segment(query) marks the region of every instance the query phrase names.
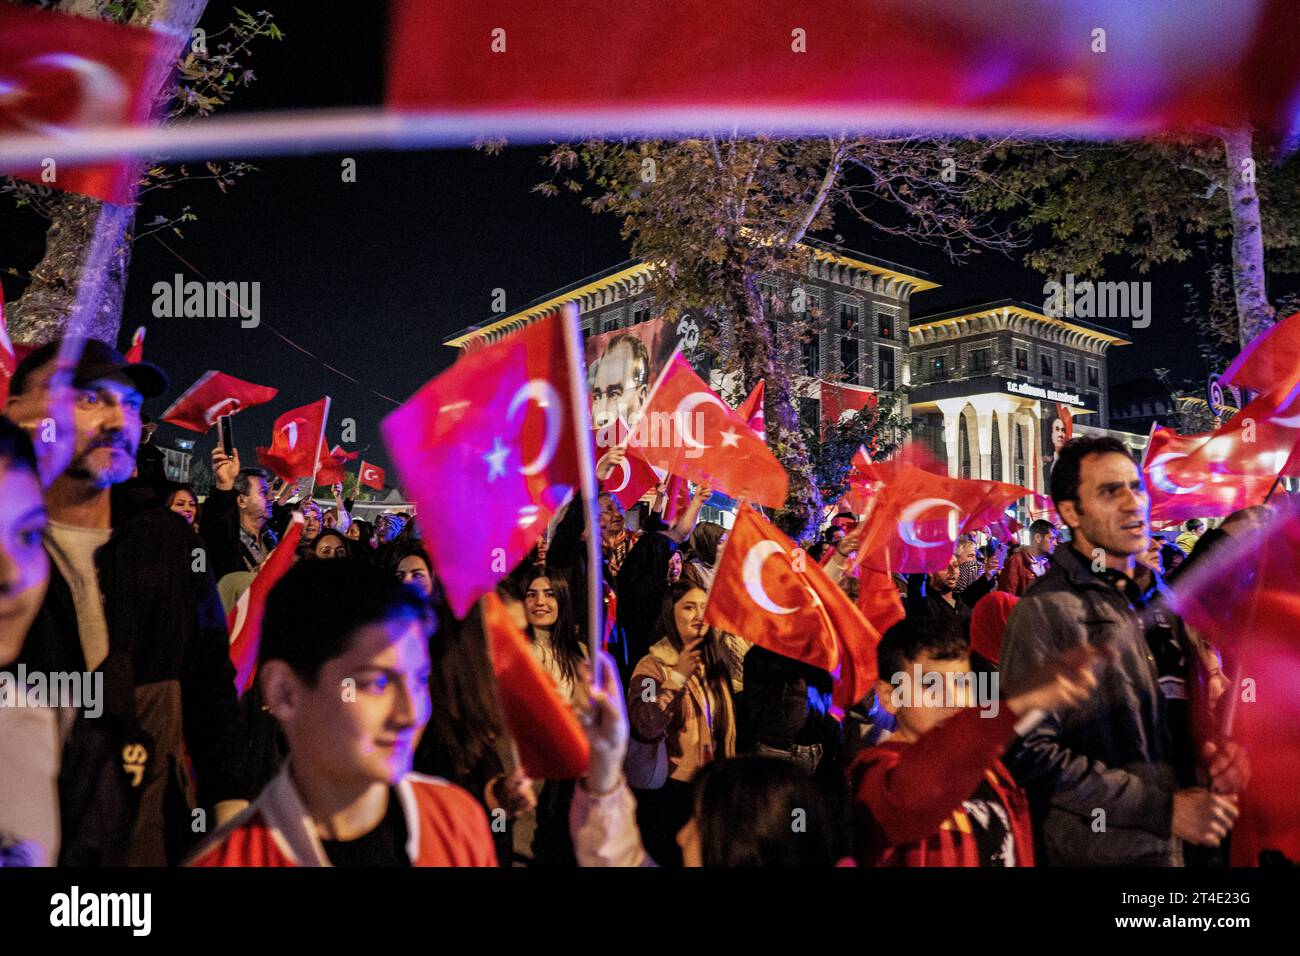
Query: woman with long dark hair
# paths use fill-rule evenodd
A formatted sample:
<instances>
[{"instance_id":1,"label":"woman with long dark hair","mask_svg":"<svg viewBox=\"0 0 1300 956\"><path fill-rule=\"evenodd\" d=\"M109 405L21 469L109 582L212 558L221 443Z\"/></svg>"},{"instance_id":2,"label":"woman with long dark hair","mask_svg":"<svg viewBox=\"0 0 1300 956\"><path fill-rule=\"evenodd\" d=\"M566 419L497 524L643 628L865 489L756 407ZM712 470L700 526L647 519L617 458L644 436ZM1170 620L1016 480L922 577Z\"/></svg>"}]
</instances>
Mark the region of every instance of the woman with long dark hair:
<instances>
[{"instance_id":1,"label":"woman with long dark hair","mask_svg":"<svg viewBox=\"0 0 1300 956\"><path fill-rule=\"evenodd\" d=\"M587 654L573 611L568 584L563 575L544 570L534 572L526 583L523 597L527 624L526 633L535 658L555 680L564 700L572 700L579 687L580 667Z\"/></svg>"},{"instance_id":2,"label":"woman with long dark hair","mask_svg":"<svg viewBox=\"0 0 1300 956\"><path fill-rule=\"evenodd\" d=\"M197 532L198 499L192 486L187 483L177 483L172 485L165 502L166 508L178 514Z\"/></svg>"},{"instance_id":3,"label":"woman with long dark hair","mask_svg":"<svg viewBox=\"0 0 1300 956\"><path fill-rule=\"evenodd\" d=\"M629 768L639 792L638 822L651 855L663 865L681 865L681 853L674 837L691 815L690 781L703 766L735 753L736 719L730 679L719 634L703 620L708 594L692 582L680 581L668 587L655 633L661 636L634 668L628 691L629 718L635 745Z\"/></svg>"}]
</instances>

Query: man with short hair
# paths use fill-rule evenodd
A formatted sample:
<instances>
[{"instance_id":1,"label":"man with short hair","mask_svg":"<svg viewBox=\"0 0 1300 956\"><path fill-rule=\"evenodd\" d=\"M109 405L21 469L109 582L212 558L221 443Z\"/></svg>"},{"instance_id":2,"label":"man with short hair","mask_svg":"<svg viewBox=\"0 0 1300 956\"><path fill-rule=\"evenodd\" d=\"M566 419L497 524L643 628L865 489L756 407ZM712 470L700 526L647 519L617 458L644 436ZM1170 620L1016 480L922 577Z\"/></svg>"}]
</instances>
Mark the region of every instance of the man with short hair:
<instances>
[{"instance_id":1,"label":"man with short hair","mask_svg":"<svg viewBox=\"0 0 1300 956\"><path fill-rule=\"evenodd\" d=\"M643 342L635 335L624 333L613 338L603 353L592 365L589 371L589 381L592 405L591 410L594 428L604 428L620 418L627 424L633 424L648 396L650 366L649 355Z\"/></svg>"},{"instance_id":2,"label":"man with short hair","mask_svg":"<svg viewBox=\"0 0 1300 956\"><path fill-rule=\"evenodd\" d=\"M1017 597L1023 595L1027 588L1045 573L1049 565L1049 558L1056 546L1057 532L1053 525L1045 519L1037 519L1029 527L1030 542L1008 558L998 578L997 590L1009 592Z\"/></svg>"},{"instance_id":3,"label":"man with short hair","mask_svg":"<svg viewBox=\"0 0 1300 956\"><path fill-rule=\"evenodd\" d=\"M231 572L256 571L278 543L273 527L274 506L265 473L258 468L241 469L238 450L229 457L219 445L213 452L214 484L204 505L199 530L206 544L213 572L218 581Z\"/></svg>"},{"instance_id":4,"label":"man with short hair","mask_svg":"<svg viewBox=\"0 0 1300 956\"><path fill-rule=\"evenodd\" d=\"M908 575L908 592L904 610L908 617L930 617L959 632L964 638L969 639L971 608L966 602L959 599L956 590L960 574L960 569L957 551L954 549L947 565L939 571L925 575L917 574Z\"/></svg>"},{"instance_id":5,"label":"man with short hair","mask_svg":"<svg viewBox=\"0 0 1300 956\"><path fill-rule=\"evenodd\" d=\"M1175 545L1186 555L1190 555L1207 528L1205 522L1198 518L1192 518L1185 521L1184 530L1175 540Z\"/></svg>"},{"instance_id":6,"label":"man with short hair","mask_svg":"<svg viewBox=\"0 0 1300 956\"><path fill-rule=\"evenodd\" d=\"M1149 501L1140 472L1123 443L1111 437L1077 438L1063 446L1051 475L1051 492L1057 511L1071 531L1071 545L1055 550L1048 572L1025 593L1009 617L1001 653L1000 674L1012 682L1055 656L1084 644L1106 649L1111 659L1092 698L1068 714L1051 713L1007 756L1007 764L1035 802L1038 835L1047 865L1183 865L1184 842L1216 847L1231 829L1237 814L1237 796L1249 776L1244 756L1236 743L1223 739L1206 743L1197 762L1189 720L1172 719L1161 691L1154 647L1185 639L1180 619L1140 592L1133 579L1135 560L1147 547Z\"/></svg>"},{"instance_id":7,"label":"man with short hair","mask_svg":"<svg viewBox=\"0 0 1300 956\"><path fill-rule=\"evenodd\" d=\"M178 860L199 833L192 810L202 808L220 818L237 811L248 797L242 752L242 722L238 708L224 616L211 575L198 558L195 537L183 518L167 509L146 509L131 516L113 489L131 478L142 431L141 408L144 398L163 394L168 379L151 363L130 363L106 344L88 339L73 374L75 435L72 463L45 490L49 520L45 542L52 564L50 587L23 657L30 669L102 672L107 716L123 726L141 730L119 748L122 770L139 796L139 808L129 840L127 863L158 866ZM59 346L55 341L28 354L14 372L9 409L20 421L30 418L20 410L46 402ZM75 808L65 807L65 825L81 826L96 815L95 794L84 793ZM122 861L90 846L73 862L88 866Z\"/></svg>"}]
</instances>

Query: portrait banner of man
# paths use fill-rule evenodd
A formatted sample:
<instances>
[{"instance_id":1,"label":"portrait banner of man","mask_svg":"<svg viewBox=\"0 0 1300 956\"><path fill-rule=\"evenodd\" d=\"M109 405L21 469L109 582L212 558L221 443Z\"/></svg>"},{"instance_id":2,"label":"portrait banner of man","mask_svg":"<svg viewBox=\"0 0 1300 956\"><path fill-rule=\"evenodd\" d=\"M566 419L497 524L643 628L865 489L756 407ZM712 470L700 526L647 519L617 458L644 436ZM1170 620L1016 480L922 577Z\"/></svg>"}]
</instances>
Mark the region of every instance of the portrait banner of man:
<instances>
[{"instance_id":1,"label":"portrait banner of man","mask_svg":"<svg viewBox=\"0 0 1300 956\"><path fill-rule=\"evenodd\" d=\"M634 422L646 401L651 389L681 340L680 323L670 323L664 319L654 319L623 329L616 329L586 338L585 347L593 426L600 432L621 419L626 424Z\"/></svg>"}]
</instances>

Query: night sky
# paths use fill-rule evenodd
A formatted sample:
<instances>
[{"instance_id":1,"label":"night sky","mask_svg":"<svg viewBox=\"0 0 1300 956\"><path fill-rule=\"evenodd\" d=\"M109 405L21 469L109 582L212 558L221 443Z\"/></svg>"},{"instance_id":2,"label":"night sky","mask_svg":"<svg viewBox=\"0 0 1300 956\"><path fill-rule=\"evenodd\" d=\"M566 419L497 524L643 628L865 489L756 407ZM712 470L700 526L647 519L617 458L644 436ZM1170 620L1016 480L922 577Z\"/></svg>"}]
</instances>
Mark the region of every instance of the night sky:
<instances>
[{"instance_id":1,"label":"night sky","mask_svg":"<svg viewBox=\"0 0 1300 956\"><path fill-rule=\"evenodd\" d=\"M615 219L591 215L574 196L545 199L528 190L545 175L537 160L544 148L520 146L494 158L470 149L330 154L255 160L259 168L224 196L206 182L147 196L137 222L190 205L200 221L184 225L185 237L164 236L167 245L211 281L261 281L262 327L243 330L237 320L155 319L151 313L155 281L198 277L153 237L136 242L119 346L124 348L137 324L149 326L145 354L172 376L172 392L146 406L154 416L209 367L281 389L274 403L239 415L234 426L244 464L255 464L254 445L268 443L275 415L328 394L334 399L328 440L336 443L341 418L357 421L356 449L372 462L389 465L378 436L378 423L393 406L374 392L402 400L453 360L456 351L440 344L447 334L490 317L492 289L505 288L509 309L628 258ZM229 110L371 105L383 101L384 25L381 4L271 4L286 40L261 42L248 62L259 79L239 94ZM953 266L940 251L899 239L883 239L845 222L836 225L849 248L927 271L943 288L913 297L913 316L1007 296L1041 304L1043 277L1001 256L986 253L963 267ZM1110 353L1112 384L1170 366L1179 377L1204 380L1189 328L1178 319L1185 307L1184 282L1204 272L1194 267L1156 269L1146 277L1154 283L1154 319L1148 331L1122 329L1136 344ZM0 216L5 238L0 266L29 270L39 258L44 223L6 209ZM270 326L364 384L351 383L277 338ZM225 22L230 5L213 0L203 22L212 31ZM341 182L342 156L357 159L357 182ZM4 284L8 299L22 294L22 281L6 274ZM158 438L197 437L164 424ZM206 456L216 432L195 447Z\"/></svg>"}]
</instances>

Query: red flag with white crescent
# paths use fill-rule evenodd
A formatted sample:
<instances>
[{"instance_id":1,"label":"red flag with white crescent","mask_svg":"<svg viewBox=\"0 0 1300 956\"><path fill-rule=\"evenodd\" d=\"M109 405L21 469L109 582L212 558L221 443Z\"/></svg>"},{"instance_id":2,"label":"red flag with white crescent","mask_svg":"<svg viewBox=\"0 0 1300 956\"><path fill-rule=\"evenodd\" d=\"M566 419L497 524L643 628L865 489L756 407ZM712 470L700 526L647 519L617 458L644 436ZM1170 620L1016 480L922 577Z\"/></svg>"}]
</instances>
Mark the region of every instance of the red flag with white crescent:
<instances>
[{"instance_id":1,"label":"red flag with white crescent","mask_svg":"<svg viewBox=\"0 0 1300 956\"><path fill-rule=\"evenodd\" d=\"M386 474L384 469L363 460L359 469L358 476L359 483L380 491L384 491Z\"/></svg>"},{"instance_id":2,"label":"red flag with white crescent","mask_svg":"<svg viewBox=\"0 0 1300 956\"><path fill-rule=\"evenodd\" d=\"M745 497L774 508L783 507L788 491L787 473L760 437L699 377L679 353L666 366L634 426L629 446L650 465L699 483L707 483L733 497Z\"/></svg>"},{"instance_id":3,"label":"red flag with white crescent","mask_svg":"<svg viewBox=\"0 0 1300 956\"><path fill-rule=\"evenodd\" d=\"M278 395L278 389L254 384L219 371L209 370L172 403L162 416L162 420L186 429L202 433L209 431L221 415L234 414L249 408L269 402Z\"/></svg>"},{"instance_id":4,"label":"red flag with white crescent","mask_svg":"<svg viewBox=\"0 0 1300 956\"><path fill-rule=\"evenodd\" d=\"M272 446L268 447L257 447L257 454L261 465L288 482L315 476L320 458L320 451L324 444L324 434L331 400L327 397L309 405L290 410L276 419L273 428Z\"/></svg>"},{"instance_id":5,"label":"red flag with white crescent","mask_svg":"<svg viewBox=\"0 0 1300 956\"><path fill-rule=\"evenodd\" d=\"M848 597L802 549L749 507L741 507L722 553L704 616L711 625L746 638L774 652L828 671L834 679L833 703L844 710L863 699L876 679L875 650L881 636Z\"/></svg>"},{"instance_id":6,"label":"red flag with white crescent","mask_svg":"<svg viewBox=\"0 0 1300 956\"><path fill-rule=\"evenodd\" d=\"M158 86L166 76L167 62L180 41L171 42L163 33L92 17L72 15L10 3L0 3L0 135L64 134L101 126L143 125L150 119ZM21 172L18 177L49 188L82 194L119 205L133 202L139 171L136 161L92 167L69 168L58 163L56 150L40 169Z\"/></svg>"},{"instance_id":7,"label":"red flag with white crescent","mask_svg":"<svg viewBox=\"0 0 1300 956\"><path fill-rule=\"evenodd\" d=\"M1289 388L1279 388L1261 395L1250 401L1239 413L1208 435L1205 440L1187 453L1187 457L1172 463L1169 468L1170 476L1187 484L1193 482L1199 473L1206 473L1226 481L1238 480L1242 476L1265 476L1273 479L1279 474L1300 478L1300 456L1295 455L1300 443L1300 383ZM1179 478L1180 472L1190 476L1185 480Z\"/></svg>"},{"instance_id":8,"label":"red flag with white crescent","mask_svg":"<svg viewBox=\"0 0 1300 956\"><path fill-rule=\"evenodd\" d=\"M525 556L556 512L580 485L579 455L589 436L575 432L569 356L570 323L577 320L567 312L549 315L487 346L462 354L453 366L430 381L382 423L381 430L402 487L419 506L425 540L454 613L461 616Z\"/></svg>"},{"instance_id":9,"label":"red flag with white crescent","mask_svg":"<svg viewBox=\"0 0 1300 956\"><path fill-rule=\"evenodd\" d=\"M125 355L125 360L130 363L138 363L144 361L144 354L143 350L146 331L146 326L139 326L135 331L132 337L131 344Z\"/></svg>"},{"instance_id":10,"label":"red flag with white crescent","mask_svg":"<svg viewBox=\"0 0 1300 956\"><path fill-rule=\"evenodd\" d=\"M296 549L300 541L303 527L302 514L295 512L283 537L257 571L250 586L241 595L228 616L228 629L231 639L229 653L236 670L236 687L241 697L253 681L260 644L261 630L267 597L272 587L292 566Z\"/></svg>"},{"instance_id":11,"label":"red flag with white crescent","mask_svg":"<svg viewBox=\"0 0 1300 956\"><path fill-rule=\"evenodd\" d=\"M340 446L336 445L327 450L323 441L316 476L316 483L322 485L331 485L342 483L346 477L344 469L347 462L354 460L359 456L359 452L347 452Z\"/></svg>"},{"instance_id":12,"label":"red flag with white crescent","mask_svg":"<svg viewBox=\"0 0 1300 956\"><path fill-rule=\"evenodd\" d=\"M1150 501L1150 521L1155 522L1180 522L1189 518L1226 516L1239 509L1264 502L1275 477L1269 474L1255 475L1214 472L1199 466L1199 461L1190 457L1212 437L1206 433L1184 436L1166 428L1153 428L1144 454L1142 468Z\"/></svg>"}]
</instances>

